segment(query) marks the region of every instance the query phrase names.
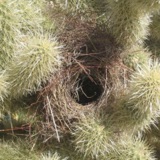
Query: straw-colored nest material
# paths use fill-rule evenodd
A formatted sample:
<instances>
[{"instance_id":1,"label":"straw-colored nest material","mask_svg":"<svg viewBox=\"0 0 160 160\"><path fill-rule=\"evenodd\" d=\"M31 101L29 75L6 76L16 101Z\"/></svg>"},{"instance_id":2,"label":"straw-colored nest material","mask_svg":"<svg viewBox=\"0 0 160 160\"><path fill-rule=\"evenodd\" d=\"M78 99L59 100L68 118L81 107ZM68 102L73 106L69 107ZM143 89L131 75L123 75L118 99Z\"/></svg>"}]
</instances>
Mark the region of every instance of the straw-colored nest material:
<instances>
[{"instance_id":1,"label":"straw-colored nest material","mask_svg":"<svg viewBox=\"0 0 160 160\"><path fill-rule=\"evenodd\" d=\"M42 129L38 128L38 129L39 130L41 135L45 136L44 139L46 140L49 138L53 138L57 137L59 139L61 135L68 132L72 123L78 120L81 116L82 115L87 114L93 111L97 106L98 108L98 103L102 93L101 92L97 99L89 103L86 102L85 105L79 103L76 93L76 90L78 90L78 87L82 87L78 84L80 74L84 73L80 67L78 68L74 67L76 68L71 68L77 70L73 73L71 70L67 69L62 71L52 78L49 83L40 93L40 95L43 100L44 105L43 106L44 121L40 121Z\"/></svg>"},{"instance_id":2,"label":"straw-colored nest material","mask_svg":"<svg viewBox=\"0 0 160 160\"><path fill-rule=\"evenodd\" d=\"M68 17L70 18L66 18L64 24L63 28L60 28L60 33L59 37L60 41L64 43L66 46L67 50L71 51L70 52L76 51L80 52L79 51L86 47L86 43L89 41L93 41L90 38L90 36L93 32L96 26L95 21L78 20L80 19L77 17Z\"/></svg>"},{"instance_id":3,"label":"straw-colored nest material","mask_svg":"<svg viewBox=\"0 0 160 160\"><path fill-rule=\"evenodd\" d=\"M105 24L102 25L98 23L97 13L90 10L89 9L90 13L83 12L81 13L77 12L71 13L73 12L69 12L69 9L63 10L55 6L52 8L48 8L47 13L49 14L49 18L52 23L56 26L57 30L56 32L60 42L65 46L68 52L78 52L89 53L95 51L101 51L108 47L108 45L112 46L115 45L115 41L113 39L109 34L109 30ZM101 49L99 48L102 47Z\"/></svg>"},{"instance_id":4,"label":"straw-colored nest material","mask_svg":"<svg viewBox=\"0 0 160 160\"><path fill-rule=\"evenodd\" d=\"M58 31L61 33L58 36L61 43L66 45L64 45L68 52L81 53L88 53L86 54L93 53L98 53L102 54L102 52L108 53L108 57L110 53L110 58L111 56L111 51L113 56L115 56L115 54L113 55L113 50L118 56L118 51L120 47L115 41L115 40L111 34L109 32L107 28L107 26L102 26L104 25L97 24L96 20L90 21L79 20L78 17L71 17L67 19L66 19L62 30Z\"/></svg>"},{"instance_id":5,"label":"straw-colored nest material","mask_svg":"<svg viewBox=\"0 0 160 160\"><path fill-rule=\"evenodd\" d=\"M121 92L123 86L124 86L126 75L126 69L122 63L120 57L120 52L119 47L114 40L104 28L97 26L95 18L92 19L92 21L81 18L77 15L73 15L69 14L69 17L61 12L54 13L51 18L56 19L56 25L60 26L58 29L59 34L57 35L60 42L64 45L64 49L63 53L66 63L60 71L58 72L49 80L48 85L43 88L39 93L39 101L43 102L43 106L42 113L44 115L44 119L37 126L37 130L39 134L44 138L44 141L48 141L48 140L56 137L58 139L70 130L71 125L75 122L79 120L82 115L90 114L92 112L96 112L103 106L105 106L105 110L113 100L116 92ZM63 20L62 17L62 13L63 15ZM112 95L114 95L112 99Z\"/></svg>"},{"instance_id":6,"label":"straw-colored nest material","mask_svg":"<svg viewBox=\"0 0 160 160\"><path fill-rule=\"evenodd\" d=\"M73 54L68 54L68 67L67 65L51 78L47 86L44 87L39 93L39 101L43 102L43 107L41 111L44 117L44 119L39 122L36 129L38 133L43 139L45 142L53 138L57 138L59 141L62 136L68 133L73 123L79 120L81 116L96 112L104 105L106 110L110 102L112 101L110 97L112 93L113 88L116 88L124 83L122 72L126 70L120 61L116 60L106 64L107 57L98 54L94 54L85 55L80 54L78 57L73 56ZM119 79L118 84L117 83L117 79ZM120 89L120 87L117 88Z\"/></svg>"}]
</instances>

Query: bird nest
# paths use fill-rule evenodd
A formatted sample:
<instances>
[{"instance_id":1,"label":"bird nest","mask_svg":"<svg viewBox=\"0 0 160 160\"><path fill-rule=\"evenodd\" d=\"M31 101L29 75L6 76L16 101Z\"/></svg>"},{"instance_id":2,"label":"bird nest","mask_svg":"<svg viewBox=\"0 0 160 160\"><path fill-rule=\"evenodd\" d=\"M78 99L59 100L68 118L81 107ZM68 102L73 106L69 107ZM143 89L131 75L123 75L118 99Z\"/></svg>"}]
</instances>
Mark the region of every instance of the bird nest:
<instances>
[{"instance_id":1,"label":"bird nest","mask_svg":"<svg viewBox=\"0 0 160 160\"><path fill-rule=\"evenodd\" d=\"M41 104L39 108L39 111L43 118L43 120L37 122L36 129L36 134L43 138L44 142L46 142L51 139L57 138L59 142L61 138L66 134L68 134L72 126L82 117L91 113L99 112L100 108L107 112L111 103L114 101L116 95L123 91L125 80L127 76L127 69L121 61L120 54L120 47L115 43L114 38L109 35L106 31L106 28L101 28L101 26L96 26L96 23L92 21L92 22L77 21L78 18L74 17L70 19L69 18L65 21L65 25L63 27L63 32L61 31L58 38L61 43L65 45L63 52L64 60L63 66L61 68L57 73L52 76L48 83L38 94L38 100Z\"/></svg>"}]
</instances>

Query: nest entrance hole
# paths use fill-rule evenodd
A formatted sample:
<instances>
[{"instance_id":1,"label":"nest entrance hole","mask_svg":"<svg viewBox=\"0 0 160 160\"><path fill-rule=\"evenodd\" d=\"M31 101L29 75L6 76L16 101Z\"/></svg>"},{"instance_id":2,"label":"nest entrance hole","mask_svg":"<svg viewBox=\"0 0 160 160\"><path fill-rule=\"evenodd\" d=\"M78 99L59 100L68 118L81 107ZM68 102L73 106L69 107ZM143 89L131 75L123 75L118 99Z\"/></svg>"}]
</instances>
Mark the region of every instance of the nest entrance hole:
<instances>
[{"instance_id":1,"label":"nest entrance hole","mask_svg":"<svg viewBox=\"0 0 160 160\"><path fill-rule=\"evenodd\" d=\"M86 105L96 101L100 98L104 90L103 86L100 82L99 80L98 80L94 77L83 75L79 76L79 77L77 81L76 87L74 93L71 95L75 95L73 96L72 96L75 100L78 103L82 105Z\"/></svg>"}]
</instances>

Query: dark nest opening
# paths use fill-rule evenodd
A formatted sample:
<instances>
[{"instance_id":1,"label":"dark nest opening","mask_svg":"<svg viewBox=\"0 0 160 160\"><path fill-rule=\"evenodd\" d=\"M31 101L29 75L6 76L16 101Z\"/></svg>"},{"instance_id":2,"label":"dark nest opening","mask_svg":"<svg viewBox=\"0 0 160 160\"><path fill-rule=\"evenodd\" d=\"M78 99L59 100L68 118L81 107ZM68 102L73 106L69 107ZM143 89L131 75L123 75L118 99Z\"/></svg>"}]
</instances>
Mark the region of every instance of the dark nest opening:
<instances>
[{"instance_id":1,"label":"dark nest opening","mask_svg":"<svg viewBox=\"0 0 160 160\"><path fill-rule=\"evenodd\" d=\"M83 74L79 76L77 80L77 85L76 83L75 89L71 94L71 95L76 102L82 105L87 105L94 102L98 101L98 100L102 95L104 91L104 87L103 86L97 78L93 76L90 76L84 75Z\"/></svg>"}]
</instances>

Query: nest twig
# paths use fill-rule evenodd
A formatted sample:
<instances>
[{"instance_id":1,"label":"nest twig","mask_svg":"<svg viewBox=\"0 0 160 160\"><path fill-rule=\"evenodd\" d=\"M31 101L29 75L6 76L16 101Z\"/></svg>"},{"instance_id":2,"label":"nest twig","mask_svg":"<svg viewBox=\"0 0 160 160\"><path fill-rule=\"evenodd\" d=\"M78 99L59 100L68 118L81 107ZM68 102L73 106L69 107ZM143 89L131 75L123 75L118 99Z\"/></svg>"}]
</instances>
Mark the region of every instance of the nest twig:
<instances>
[{"instance_id":1,"label":"nest twig","mask_svg":"<svg viewBox=\"0 0 160 160\"><path fill-rule=\"evenodd\" d=\"M107 111L110 105L114 101L114 97L116 92L122 92L123 88L125 85L125 79L127 79L127 68L123 64L120 57L120 47L116 43L113 37L107 32L105 26L104 28L97 25L96 20L92 17L92 21L81 19L74 15L74 17L70 16L66 18L64 14L63 19L58 20L57 24L64 24L59 29L58 39L64 46L64 66L55 74L51 78L48 83L39 93L39 101L43 104L40 108L40 112L43 116L43 119L37 123L37 131L39 135L43 137L44 143L53 138L57 138L60 142L61 137L69 132L72 125L77 121L84 115L90 114L92 112L96 112L102 107ZM98 95L94 97L94 94L91 93L94 92Z\"/></svg>"}]
</instances>

